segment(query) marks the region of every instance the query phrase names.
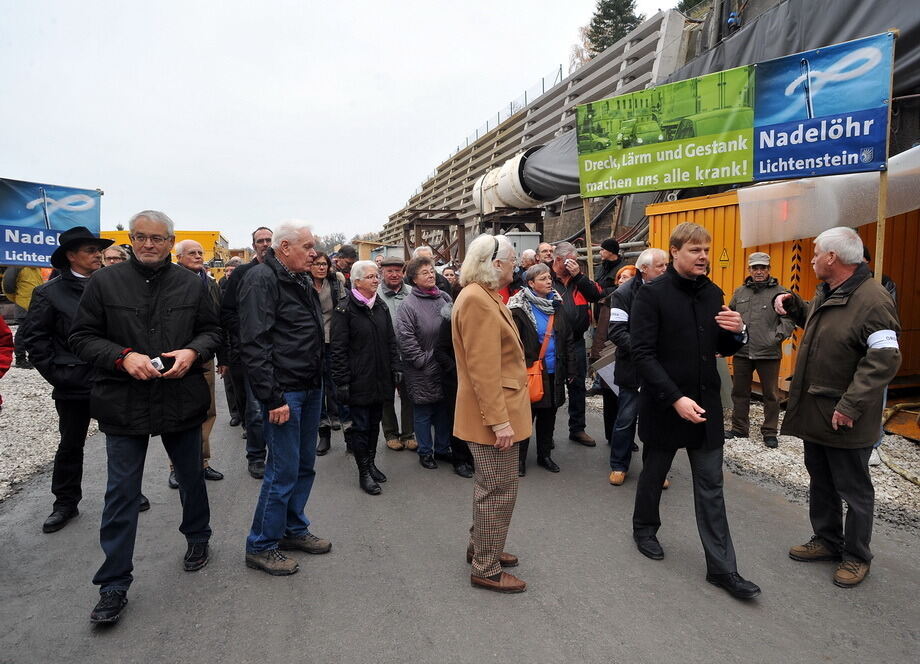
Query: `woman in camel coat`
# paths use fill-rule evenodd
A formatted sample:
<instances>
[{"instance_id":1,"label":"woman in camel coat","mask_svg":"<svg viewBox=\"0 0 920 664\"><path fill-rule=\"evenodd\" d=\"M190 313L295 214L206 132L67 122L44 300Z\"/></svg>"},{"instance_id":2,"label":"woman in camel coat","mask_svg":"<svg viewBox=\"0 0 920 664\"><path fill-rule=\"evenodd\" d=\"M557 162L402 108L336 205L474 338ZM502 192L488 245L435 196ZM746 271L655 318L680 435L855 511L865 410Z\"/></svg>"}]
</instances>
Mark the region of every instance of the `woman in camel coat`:
<instances>
[{"instance_id":1,"label":"woman in camel coat","mask_svg":"<svg viewBox=\"0 0 920 664\"><path fill-rule=\"evenodd\" d=\"M497 291L511 282L515 259L514 249L504 236L483 235L472 241L461 269L462 290L452 310L453 342L456 359L458 386L453 434L468 443L475 461L474 517L467 557L472 564L471 583L475 586L500 592L522 592L527 584L501 569L517 565L517 558L503 551L517 493L517 445L530 437L532 426L524 351L517 328Z\"/></svg>"}]
</instances>

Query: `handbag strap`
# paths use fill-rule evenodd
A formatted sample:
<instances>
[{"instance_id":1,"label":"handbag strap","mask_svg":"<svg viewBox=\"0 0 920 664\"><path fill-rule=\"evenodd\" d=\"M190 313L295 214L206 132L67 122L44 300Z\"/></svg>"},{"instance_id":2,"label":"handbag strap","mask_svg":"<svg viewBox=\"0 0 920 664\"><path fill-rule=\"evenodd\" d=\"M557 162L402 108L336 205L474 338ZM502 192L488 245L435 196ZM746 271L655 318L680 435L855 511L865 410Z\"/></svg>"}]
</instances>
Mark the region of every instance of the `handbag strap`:
<instances>
[{"instance_id":1,"label":"handbag strap","mask_svg":"<svg viewBox=\"0 0 920 664\"><path fill-rule=\"evenodd\" d=\"M547 350L549 341L552 336L553 332L554 314L551 314L547 322L547 324L543 339L539 356L539 360L543 361Z\"/></svg>"}]
</instances>

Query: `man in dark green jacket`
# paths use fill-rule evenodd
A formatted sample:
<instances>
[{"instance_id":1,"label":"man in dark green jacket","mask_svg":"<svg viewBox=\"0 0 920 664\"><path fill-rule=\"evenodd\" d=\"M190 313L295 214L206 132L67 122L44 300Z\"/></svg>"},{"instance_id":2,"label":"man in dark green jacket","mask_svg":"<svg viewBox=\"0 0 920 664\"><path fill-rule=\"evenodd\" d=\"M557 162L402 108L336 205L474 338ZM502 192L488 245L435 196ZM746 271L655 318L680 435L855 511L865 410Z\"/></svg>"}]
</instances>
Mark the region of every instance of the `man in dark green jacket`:
<instances>
[{"instance_id":1,"label":"man in dark green jacket","mask_svg":"<svg viewBox=\"0 0 920 664\"><path fill-rule=\"evenodd\" d=\"M789 316L805 330L792 381L782 433L801 437L804 442L804 461L810 476L810 517L814 534L808 543L791 547L789 556L800 561L840 560L833 579L837 586L848 588L859 584L868 573L872 556L870 548L874 503L874 491L867 463L874 443L878 437L885 388L896 375L902 359L897 341L900 328L893 300L883 286L873 279L863 259L863 246L857 232L839 226L817 236L812 264L817 277L824 282L808 304L792 293L779 294L773 302L776 313ZM842 516L842 500L849 505L845 525Z\"/></svg>"},{"instance_id":2,"label":"man in dark green jacket","mask_svg":"<svg viewBox=\"0 0 920 664\"><path fill-rule=\"evenodd\" d=\"M782 318L773 311L772 302L775 296L786 291L770 273L770 256L763 252L754 252L748 258L748 278L733 294L729 308L742 314L750 340L733 356L733 374L732 393L733 409L731 429L726 432L726 438L749 436L749 412L751 389L754 371L758 373L764 402L764 421L760 429L766 447L776 448L779 417L778 377L782 353L782 343L791 333L795 326L789 318Z\"/></svg>"}]
</instances>

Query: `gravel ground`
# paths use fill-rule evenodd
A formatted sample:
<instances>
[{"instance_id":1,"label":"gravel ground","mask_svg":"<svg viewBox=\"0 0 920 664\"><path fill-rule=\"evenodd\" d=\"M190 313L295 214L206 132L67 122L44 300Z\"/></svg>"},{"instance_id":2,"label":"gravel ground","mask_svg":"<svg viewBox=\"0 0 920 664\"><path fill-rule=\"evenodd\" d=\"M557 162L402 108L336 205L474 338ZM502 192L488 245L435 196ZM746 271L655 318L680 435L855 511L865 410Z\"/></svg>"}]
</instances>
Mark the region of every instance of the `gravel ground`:
<instances>
[{"instance_id":1,"label":"gravel ground","mask_svg":"<svg viewBox=\"0 0 920 664\"><path fill-rule=\"evenodd\" d=\"M779 491L794 502L805 503L807 499L808 477L803 458L803 446L797 437L779 436L779 448L771 449L764 447L759 431L763 418L762 403L752 402L750 413L752 438L735 438L725 442L725 466L734 473L752 480L774 491ZM920 531L920 488L892 470L884 464L870 468L876 495L876 517L906 529ZM893 463L914 476L920 476L920 444L897 435L886 435L881 448L885 456ZM588 397L589 408L602 413L601 397ZM725 410L726 429L730 426L731 410Z\"/></svg>"},{"instance_id":2,"label":"gravel ground","mask_svg":"<svg viewBox=\"0 0 920 664\"><path fill-rule=\"evenodd\" d=\"M57 415L51 395L51 387L36 370L18 369L14 365L0 381L0 393L3 397L3 405L0 414L0 501L15 492L16 485L24 482L43 470L53 460L59 440ZM90 425L89 436L99 431L93 420Z\"/></svg>"}]
</instances>

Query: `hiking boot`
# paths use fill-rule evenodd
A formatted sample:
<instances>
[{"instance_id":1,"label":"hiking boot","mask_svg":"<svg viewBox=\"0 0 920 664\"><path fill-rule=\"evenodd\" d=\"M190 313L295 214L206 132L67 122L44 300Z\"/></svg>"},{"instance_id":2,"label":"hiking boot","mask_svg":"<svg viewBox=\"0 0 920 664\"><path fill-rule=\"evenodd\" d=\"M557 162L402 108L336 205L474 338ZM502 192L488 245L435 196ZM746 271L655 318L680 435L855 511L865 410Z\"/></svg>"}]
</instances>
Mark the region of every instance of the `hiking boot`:
<instances>
[{"instance_id":1,"label":"hiking boot","mask_svg":"<svg viewBox=\"0 0 920 664\"><path fill-rule=\"evenodd\" d=\"M863 581L868 574L870 567L869 563L856 560L843 560L839 564L834 574L833 581L836 586L844 588L851 588L856 586Z\"/></svg>"},{"instance_id":2,"label":"hiking boot","mask_svg":"<svg viewBox=\"0 0 920 664\"><path fill-rule=\"evenodd\" d=\"M414 438L410 438L404 441L405 449L412 451L418 450L418 443Z\"/></svg>"},{"instance_id":3,"label":"hiking boot","mask_svg":"<svg viewBox=\"0 0 920 664\"><path fill-rule=\"evenodd\" d=\"M278 549L270 549L263 552L255 553L246 553L245 558L245 562L248 567L261 570L271 575L290 575L295 573L299 570L299 566L297 562L281 553Z\"/></svg>"},{"instance_id":4,"label":"hiking boot","mask_svg":"<svg viewBox=\"0 0 920 664\"><path fill-rule=\"evenodd\" d=\"M278 548L282 550L297 550L306 552L312 554L324 554L330 552L333 544L328 540L317 537L308 531L305 535L301 536L283 537L279 543Z\"/></svg>"},{"instance_id":5,"label":"hiking boot","mask_svg":"<svg viewBox=\"0 0 920 664\"><path fill-rule=\"evenodd\" d=\"M813 536L810 541L804 544L791 547L789 551L789 557L795 560L803 562L830 561L840 561L840 555L827 546L826 542L817 536Z\"/></svg>"},{"instance_id":6,"label":"hiking boot","mask_svg":"<svg viewBox=\"0 0 920 664\"><path fill-rule=\"evenodd\" d=\"M206 566L209 560L209 547L207 542L197 542L188 544L187 552L184 557L184 570L188 572L196 571Z\"/></svg>"},{"instance_id":7,"label":"hiking boot","mask_svg":"<svg viewBox=\"0 0 920 664\"><path fill-rule=\"evenodd\" d=\"M386 446L390 449L396 451L400 451L406 448L405 447L404 443L398 439L395 438L386 440Z\"/></svg>"},{"instance_id":8,"label":"hiking boot","mask_svg":"<svg viewBox=\"0 0 920 664\"><path fill-rule=\"evenodd\" d=\"M609 477L609 482L611 485L618 486L622 485L624 483L627 476L627 472L623 471L615 470L610 472Z\"/></svg>"},{"instance_id":9,"label":"hiking boot","mask_svg":"<svg viewBox=\"0 0 920 664\"><path fill-rule=\"evenodd\" d=\"M101 624L113 624L118 621L123 610L128 602L125 590L112 590L100 592L100 599L94 608L91 613L90 619L92 623Z\"/></svg>"}]
</instances>

